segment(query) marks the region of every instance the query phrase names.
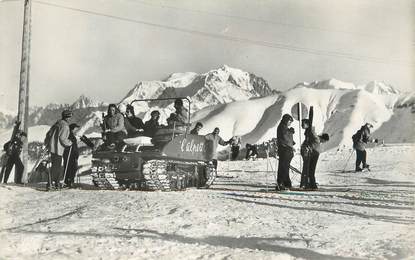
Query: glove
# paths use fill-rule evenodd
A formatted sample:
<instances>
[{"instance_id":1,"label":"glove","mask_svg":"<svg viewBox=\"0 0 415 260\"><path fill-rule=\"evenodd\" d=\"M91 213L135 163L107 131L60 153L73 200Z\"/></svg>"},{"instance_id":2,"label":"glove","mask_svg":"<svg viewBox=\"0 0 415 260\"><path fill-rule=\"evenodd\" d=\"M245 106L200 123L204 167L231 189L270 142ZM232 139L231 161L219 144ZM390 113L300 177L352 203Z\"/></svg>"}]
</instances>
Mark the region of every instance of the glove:
<instances>
[{"instance_id":1,"label":"glove","mask_svg":"<svg viewBox=\"0 0 415 260\"><path fill-rule=\"evenodd\" d=\"M292 127L288 129L289 131L290 132L294 134L295 132L294 128Z\"/></svg>"}]
</instances>

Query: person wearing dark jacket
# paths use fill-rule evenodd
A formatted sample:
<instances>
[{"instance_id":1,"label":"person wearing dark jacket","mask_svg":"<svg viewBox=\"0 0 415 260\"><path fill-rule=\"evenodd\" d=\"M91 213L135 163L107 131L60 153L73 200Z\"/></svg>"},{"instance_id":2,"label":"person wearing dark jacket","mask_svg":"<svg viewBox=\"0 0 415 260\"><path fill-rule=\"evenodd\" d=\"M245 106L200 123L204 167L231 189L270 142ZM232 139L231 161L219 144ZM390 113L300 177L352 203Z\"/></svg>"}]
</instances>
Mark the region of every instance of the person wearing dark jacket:
<instances>
[{"instance_id":1,"label":"person wearing dark jacket","mask_svg":"<svg viewBox=\"0 0 415 260\"><path fill-rule=\"evenodd\" d=\"M159 122L160 114L160 112L156 110L155 110L150 113L151 118L147 121L145 122L144 127L144 135L150 137L154 137L155 133L161 126Z\"/></svg>"},{"instance_id":2,"label":"person wearing dark jacket","mask_svg":"<svg viewBox=\"0 0 415 260\"><path fill-rule=\"evenodd\" d=\"M203 124L201 122L197 122L195 126L190 132L190 134L199 135L199 131L203 128Z\"/></svg>"},{"instance_id":3,"label":"person wearing dark jacket","mask_svg":"<svg viewBox=\"0 0 415 260\"><path fill-rule=\"evenodd\" d=\"M71 188L74 182L75 177L78 167L79 150L78 149L77 140L75 134L76 131L79 127L80 126L74 123L69 125L70 133L68 139L72 142L71 146L65 148L63 155L64 165L65 169L64 176L64 182L66 186L66 187Z\"/></svg>"},{"instance_id":4,"label":"person wearing dark jacket","mask_svg":"<svg viewBox=\"0 0 415 260\"><path fill-rule=\"evenodd\" d=\"M126 110L126 116L124 121L124 125L126 129L127 133L128 138L140 136L139 135L144 131L144 124L142 120L138 117L135 116L134 107L131 105L127 105Z\"/></svg>"},{"instance_id":5,"label":"person wearing dark jacket","mask_svg":"<svg viewBox=\"0 0 415 260\"><path fill-rule=\"evenodd\" d=\"M229 140L231 147L231 160L234 161L236 160L239 154L240 150L241 142L241 138L238 136L234 136Z\"/></svg>"},{"instance_id":6,"label":"person wearing dark jacket","mask_svg":"<svg viewBox=\"0 0 415 260\"><path fill-rule=\"evenodd\" d=\"M1 166L0 175L0 183L4 182L3 181L4 173L7 166L8 155L7 154L4 149L4 151L1 156L0 159L0 168Z\"/></svg>"},{"instance_id":7,"label":"person wearing dark jacket","mask_svg":"<svg viewBox=\"0 0 415 260\"><path fill-rule=\"evenodd\" d=\"M290 126L294 119L288 114L284 114L277 128L277 141L279 160L277 178L277 183L276 190L283 190L287 188L291 188L292 184L289 175L289 169L291 161L294 155L294 143L293 139L294 129Z\"/></svg>"},{"instance_id":8,"label":"person wearing dark jacket","mask_svg":"<svg viewBox=\"0 0 415 260\"><path fill-rule=\"evenodd\" d=\"M258 152L256 144L249 144L247 143L245 147L246 149L246 154L245 159L248 160L251 158L254 160L258 157Z\"/></svg>"},{"instance_id":9,"label":"person wearing dark jacket","mask_svg":"<svg viewBox=\"0 0 415 260\"><path fill-rule=\"evenodd\" d=\"M323 134L319 137L315 132L314 127L311 127L310 120L306 119L302 119L302 128L305 129L304 136L305 134L305 139L301 147L301 155L303 159L303 167L302 171L300 187L306 189L310 189L314 190L317 189L317 186L315 178L315 173L316 167L321 150L320 143L328 141L329 137L328 134Z\"/></svg>"},{"instance_id":10,"label":"person wearing dark jacket","mask_svg":"<svg viewBox=\"0 0 415 260\"><path fill-rule=\"evenodd\" d=\"M368 142L372 142L373 139L371 138L370 133L370 129L373 128L373 124L367 123L361 127L352 138L353 140L353 147L356 151L356 157L355 172L359 172L366 168L367 169L369 169L369 164L366 163L367 155L365 148L366 150L366 145ZM375 139L374 142L377 142L377 139ZM360 166L362 163L362 169Z\"/></svg>"},{"instance_id":11,"label":"person wearing dark jacket","mask_svg":"<svg viewBox=\"0 0 415 260\"><path fill-rule=\"evenodd\" d=\"M27 136L26 132L19 131L14 138L10 141L4 144L4 149L8 155L8 157L4 174L4 183L7 183L11 171L13 167L14 166L15 166L15 170L14 181L16 184L22 184L23 170L24 172L24 166L20 158L20 156L22 149L24 140Z\"/></svg>"}]
</instances>

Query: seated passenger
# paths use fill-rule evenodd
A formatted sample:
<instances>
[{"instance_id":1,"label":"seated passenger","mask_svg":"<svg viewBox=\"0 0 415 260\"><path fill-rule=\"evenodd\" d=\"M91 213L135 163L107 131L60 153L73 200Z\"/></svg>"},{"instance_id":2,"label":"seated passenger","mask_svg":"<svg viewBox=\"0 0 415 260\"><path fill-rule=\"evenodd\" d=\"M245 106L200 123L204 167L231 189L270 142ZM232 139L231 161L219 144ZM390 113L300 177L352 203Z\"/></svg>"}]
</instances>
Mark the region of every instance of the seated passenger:
<instances>
[{"instance_id":1,"label":"seated passenger","mask_svg":"<svg viewBox=\"0 0 415 260\"><path fill-rule=\"evenodd\" d=\"M171 113L169 117L169 118L166 119L168 127L173 127L176 120L176 118L175 113Z\"/></svg>"},{"instance_id":2,"label":"seated passenger","mask_svg":"<svg viewBox=\"0 0 415 260\"><path fill-rule=\"evenodd\" d=\"M117 113L117 109L115 104L110 104L108 108L107 114L104 118L104 128L106 140L105 144L110 145L114 144L116 145L122 143L123 140L126 136L127 132L124 126L124 118L121 113Z\"/></svg>"},{"instance_id":3,"label":"seated passenger","mask_svg":"<svg viewBox=\"0 0 415 260\"><path fill-rule=\"evenodd\" d=\"M190 132L190 134L199 135L199 131L203 128L203 124L201 122L197 122L195 126Z\"/></svg>"},{"instance_id":4,"label":"seated passenger","mask_svg":"<svg viewBox=\"0 0 415 260\"><path fill-rule=\"evenodd\" d=\"M147 136L152 137L154 136L156 131L161 127L159 123L160 113L159 111L155 110L151 112L151 118L147 121L145 122L144 127L144 135Z\"/></svg>"},{"instance_id":5,"label":"seated passenger","mask_svg":"<svg viewBox=\"0 0 415 260\"><path fill-rule=\"evenodd\" d=\"M125 114L126 114L125 120L124 121L124 125L127 131L128 137L130 138L139 136L144 130L144 124L142 120L138 117L136 117L134 111L134 107L131 105L127 105Z\"/></svg>"},{"instance_id":6,"label":"seated passenger","mask_svg":"<svg viewBox=\"0 0 415 260\"><path fill-rule=\"evenodd\" d=\"M185 131L188 124L188 111L183 107L183 103L182 99L176 99L174 104L175 112L176 113L172 113L168 119L168 124L173 126L174 125L175 125L177 129Z\"/></svg>"}]
</instances>

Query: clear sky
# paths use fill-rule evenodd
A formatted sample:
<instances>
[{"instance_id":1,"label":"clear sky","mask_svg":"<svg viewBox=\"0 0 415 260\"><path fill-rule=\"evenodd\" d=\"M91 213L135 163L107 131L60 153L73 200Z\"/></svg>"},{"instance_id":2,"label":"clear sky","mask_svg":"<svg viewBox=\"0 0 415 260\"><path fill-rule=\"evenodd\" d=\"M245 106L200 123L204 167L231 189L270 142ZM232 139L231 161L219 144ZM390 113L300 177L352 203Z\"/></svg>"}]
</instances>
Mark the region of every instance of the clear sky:
<instances>
[{"instance_id":1,"label":"clear sky","mask_svg":"<svg viewBox=\"0 0 415 260\"><path fill-rule=\"evenodd\" d=\"M253 73L266 79L274 89L284 90L300 82L333 78L357 84L364 84L373 80L384 81L403 91L413 91L415 86L415 1L365 0L257 0L170 0L32 0L32 35L30 105L44 105L51 102L70 103L82 94L109 102L117 102L138 82L144 80L160 80L175 72L193 71L203 73L226 64ZM17 106L23 11L23 0L0 0L0 107L17 111Z\"/></svg>"}]
</instances>

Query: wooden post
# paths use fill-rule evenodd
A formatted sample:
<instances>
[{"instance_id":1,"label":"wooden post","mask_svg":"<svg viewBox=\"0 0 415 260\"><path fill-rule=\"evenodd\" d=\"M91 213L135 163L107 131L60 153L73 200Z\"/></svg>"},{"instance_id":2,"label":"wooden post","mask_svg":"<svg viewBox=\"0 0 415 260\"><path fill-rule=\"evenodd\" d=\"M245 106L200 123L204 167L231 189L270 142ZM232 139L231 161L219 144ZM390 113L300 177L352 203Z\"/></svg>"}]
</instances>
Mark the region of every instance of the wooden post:
<instances>
[{"instance_id":1,"label":"wooden post","mask_svg":"<svg viewBox=\"0 0 415 260\"><path fill-rule=\"evenodd\" d=\"M30 68L30 52L31 30L31 0L24 0L24 17L23 24L22 47L21 65L20 72L19 92L18 115L18 119L21 123L21 129L29 135L28 130L29 103L29 90ZM26 137L23 145L22 156L22 161L24 165L24 171L22 181L26 183L27 181L28 174L27 170L28 166L28 139Z\"/></svg>"},{"instance_id":2,"label":"wooden post","mask_svg":"<svg viewBox=\"0 0 415 260\"><path fill-rule=\"evenodd\" d=\"M302 142L301 135L301 128L302 112L302 105L300 101L298 104L298 113L299 129L299 138L300 152L301 150L301 146ZM302 158L300 155L300 171L302 171Z\"/></svg>"}]
</instances>

